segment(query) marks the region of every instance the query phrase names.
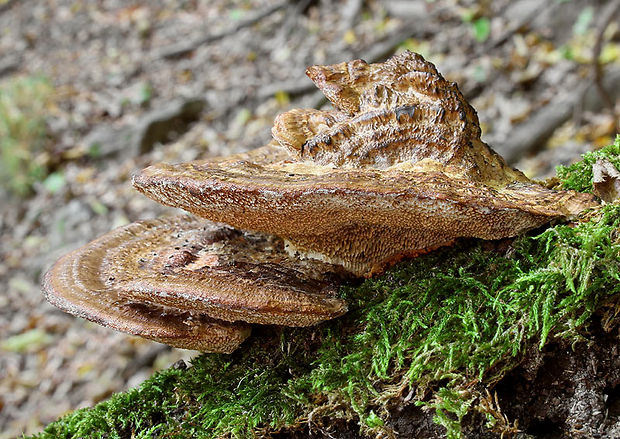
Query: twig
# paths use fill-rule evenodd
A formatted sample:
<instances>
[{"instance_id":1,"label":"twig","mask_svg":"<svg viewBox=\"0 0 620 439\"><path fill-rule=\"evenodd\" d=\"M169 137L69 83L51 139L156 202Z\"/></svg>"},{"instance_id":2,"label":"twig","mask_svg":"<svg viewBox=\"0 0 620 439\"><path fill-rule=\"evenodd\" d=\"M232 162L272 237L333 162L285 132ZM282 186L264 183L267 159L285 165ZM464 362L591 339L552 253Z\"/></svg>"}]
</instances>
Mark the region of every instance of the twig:
<instances>
[{"instance_id":1,"label":"twig","mask_svg":"<svg viewBox=\"0 0 620 439\"><path fill-rule=\"evenodd\" d=\"M597 89L593 84L589 83L580 86L566 94L550 101L547 105L536 112L526 121L518 125L512 130L509 138L500 145L493 145L494 149L510 163L514 162L525 155L534 151L543 145L551 136L558 127L571 118L575 108L580 105L585 109L591 111L597 111L604 105ZM608 95L612 101L617 99L620 95L620 69L615 69L608 72L603 82L604 89L609 90Z\"/></svg>"},{"instance_id":2,"label":"twig","mask_svg":"<svg viewBox=\"0 0 620 439\"><path fill-rule=\"evenodd\" d=\"M342 13L341 18L342 22L341 29L341 33L343 34L352 29L359 14L365 2L364 0L347 0L342 9Z\"/></svg>"},{"instance_id":3,"label":"twig","mask_svg":"<svg viewBox=\"0 0 620 439\"><path fill-rule=\"evenodd\" d=\"M552 100L526 120L512 129L509 137L502 143L498 145L492 145L497 152L506 159L507 163L513 163L522 157L542 147L560 125L570 119L576 104L580 101L579 96L583 94L583 89L579 92L570 93Z\"/></svg>"},{"instance_id":4,"label":"twig","mask_svg":"<svg viewBox=\"0 0 620 439\"><path fill-rule=\"evenodd\" d=\"M616 114L615 103L611 98L603 83L603 67L600 61L600 56L602 49L605 31L614 18L620 10L620 0L615 0L602 12L603 16L596 38L596 41L593 49L592 62L593 73L594 79L594 83L603 102L610 110L613 117L614 125L614 131L618 133L618 119L620 115Z\"/></svg>"},{"instance_id":5,"label":"twig","mask_svg":"<svg viewBox=\"0 0 620 439\"><path fill-rule=\"evenodd\" d=\"M202 45L211 43L234 34L243 28L251 26L274 13L284 8L288 3L288 1L283 1L262 10L248 19L241 21L235 25L218 33L207 34L188 42L182 42L165 47L155 54L154 58L158 59L163 58L167 59L181 57L195 50Z\"/></svg>"},{"instance_id":6,"label":"twig","mask_svg":"<svg viewBox=\"0 0 620 439\"><path fill-rule=\"evenodd\" d=\"M492 40L483 46L485 52L498 47L502 45L516 33L547 9L556 7L556 3L541 2L538 6L534 8L521 20L511 25L500 37L495 40Z\"/></svg>"},{"instance_id":7,"label":"twig","mask_svg":"<svg viewBox=\"0 0 620 439\"><path fill-rule=\"evenodd\" d=\"M8 10L14 5L17 3L17 0L7 0L4 4L0 4L0 13L2 13Z\"/></svg>"}]
</instances>

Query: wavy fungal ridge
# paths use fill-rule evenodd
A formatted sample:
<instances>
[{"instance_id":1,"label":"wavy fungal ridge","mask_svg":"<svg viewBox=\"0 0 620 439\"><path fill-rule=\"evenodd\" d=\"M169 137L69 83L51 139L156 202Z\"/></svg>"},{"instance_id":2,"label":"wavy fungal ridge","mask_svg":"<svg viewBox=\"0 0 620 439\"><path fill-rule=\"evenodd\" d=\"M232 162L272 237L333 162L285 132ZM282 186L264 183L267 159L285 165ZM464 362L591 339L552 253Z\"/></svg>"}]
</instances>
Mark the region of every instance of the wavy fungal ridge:
<instances>
[{"instance_id":1,"label":"wavy fungal ridge","mask_svg":"<svg viewBox=\"0 0 620 439\"><path fill-rule=\"evenodd\" d=\"M62 257L45 275L43 285L44 295L50 303L65 311L77 316L116 330L129 333L180 348L201 350L207 352L233 352L250 333L250 326L244 323L230 323L215 319L204 314L171 308L158 303L154 300L143 302L135 301L122 290L109 284L121 273L117 270L106 268L109 263L110 250L153 227L152 223L138 222L111 232L84 246Z\"/></svg>"}]
</instances>

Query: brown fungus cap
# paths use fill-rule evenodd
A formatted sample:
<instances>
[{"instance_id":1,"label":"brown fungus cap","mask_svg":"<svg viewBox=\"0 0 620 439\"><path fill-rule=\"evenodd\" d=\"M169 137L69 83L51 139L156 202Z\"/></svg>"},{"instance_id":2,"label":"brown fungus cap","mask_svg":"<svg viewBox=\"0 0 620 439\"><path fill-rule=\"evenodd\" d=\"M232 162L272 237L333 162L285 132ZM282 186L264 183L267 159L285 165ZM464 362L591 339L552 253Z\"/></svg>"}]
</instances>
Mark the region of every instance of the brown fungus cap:
<instances>
[{"instance_id":1,"label":"brown fungus cap","mask_svg":"<svg viewBox=\"0 0 620 439\"><path fill-rule=\"evenodd\" d=\"M51 303L68 312L118 330L156 340L173 346L212 352L231 352L249 335L250 327L246 322L300 326L312 324L346 313L346 304L335 297L335 283L322 280L329 267L322 263L292 261L284 251L282 242L278 238L238 232L228 227L184 217L136 222L117 229L60 259L45 275L44 292Z\"/></svg>"},{"instance_id":2,"label":"brown fungus cap","mask_svg":"<svg viewBox=\"0 0 620 439\"><path fill-rule=\"evenodd\" d=\"M597 204L592 196L569 191L552 191L532 182L520 172L509 167L502 158L481 141L477 115L453 83L446 81L433 66L417 54L406 52L379 64L368 64L360 60L328 66L312 66L307 72L335 106L337 110L293 110L277 117L273 130L275 142L246 154L176 165L159 164L147 168L133 179L136 188L160 203L184 209L197 215L241 229L273 234L286 239L290 253L304 254L343 267L354 275L372 275L403 256L412 256L449 243L460 237L495 239L513 236L559 217L569 217Z\"/></svg>"}]
</instances>

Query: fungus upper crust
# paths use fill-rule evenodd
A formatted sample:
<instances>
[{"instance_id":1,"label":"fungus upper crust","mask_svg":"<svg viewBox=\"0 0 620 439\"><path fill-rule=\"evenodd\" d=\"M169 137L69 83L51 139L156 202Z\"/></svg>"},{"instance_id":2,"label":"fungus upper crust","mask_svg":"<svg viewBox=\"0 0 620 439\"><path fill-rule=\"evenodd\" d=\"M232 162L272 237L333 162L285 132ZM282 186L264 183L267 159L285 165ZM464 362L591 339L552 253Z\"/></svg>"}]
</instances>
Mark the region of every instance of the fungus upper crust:
<instances>
[{"instance_id":1,"label":"fungus upper crust","mask_svg":"<svg viewBox=\"0 0 620 439\"><path fill-rule=\"evenodd\" d=\"M250 326L242 322L232 323L220 321L203 314L175 309L149 302L137 302L128 297L125 292L110 285L121 272L110 267L109 251L135 238L151 228L154 222L138 222L115 230L64 256L46 273L43 283L43 290L46 298L50 303L67 312L117 330L137 335L177 347L206 351L231 352L250 334Z\"/></svg>"},{"instance_id":2,"label":"fungus upper crust","mask_svg":"<svg viewBox=\"0 0 620 439\"><path fill-rule=\"evenodd\" d=\"M326 264L309 264L290 258L284 251L284 244L280 238L253 233L243 233L228 227L185 217L143 223L150 228L131 237L117 246L107 250L108 254L101 271L118 273L110 283L111 287L122 290L126 296L138 302L152 302L182 310L207 314L211 317L231 322L240 321L251 323L305 326L338 316L346 311L346 305L337 297L334 284L321 279L334 269Z\"/></svg>"}]
</instances>

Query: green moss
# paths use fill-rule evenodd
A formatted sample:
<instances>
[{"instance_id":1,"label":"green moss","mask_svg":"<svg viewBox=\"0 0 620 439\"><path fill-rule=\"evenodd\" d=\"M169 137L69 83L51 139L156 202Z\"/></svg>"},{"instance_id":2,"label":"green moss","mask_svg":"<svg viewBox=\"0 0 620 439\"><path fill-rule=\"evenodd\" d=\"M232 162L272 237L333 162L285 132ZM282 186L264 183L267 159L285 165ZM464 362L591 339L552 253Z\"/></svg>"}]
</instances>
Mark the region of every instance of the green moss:
<instances>
[{"instance_id":1,"label":"green moss","mask_svg":"<svg viewBox=\"0 0 620 439\"><path fill-rule=\"evenodd\" d=\"M48 164L49 158L45 148L48 142L45 118L52 103L53 89L48 80L43 77L21 77L3 82L0 86L0 184L18 195L25 195L29 193L34 182L43 180L48 175Z\"/></svg>"},{"instance_id":2,"label":"green moss","mask_svg":"<svg viewBox=\"0 0 620 439\"><path fill-rule=\"evenodd\" d=\"M161 425L171 426L178 425L175 415L178 409L178 400L175 396L176 383L183 371L171 368L150 378L137 388L115 395L107 401L101 403L91 409L84 409L78 410L66 416L60 421L49 425L40 436L47 438L97 438L116 439L132 437L139 438L146 438Z\"/></svg>"},{"instance_id":3,"label":"green moss","mask_svg":"<svg viewBox=\"0 0 620 439\"><path fill-rule=\"evenodd\" d=\"M587 338L588 325L596 311L620 294L620 205L610 204L591 215L588 221L570 225L556 225L534 235L495 245L470 240L402 264L380 277L355 285L342 286L341 293L350 304L350 311L344 317L313 328L261 328L233 355L201 355L187 371L171 369L155 376L135 390L118 395L92 409L75 412L49 426L39 438L102 437L253 437L265 431L292 428L308 422L320 423L323 417L356 420L362 431L369 434L388 429L386 402L410 392L415 403L435 409L435 421L445 427L450 438L461 437L461 420L473 410L480 410L482 391L513 369L528 346L542 346L559 337L576 343ZM574 164L564 175L567 184L585 170ZM604 153L618 157L617 150L610 148ZM485 412L490 425L494 425L493 415Z\"/></svg>"},{"instance_id":4,"label":"green moss","mask_svg":"<svg viewBox=\"0 0 620 439\"><path fill-rule=\"evenodd\" d=\"M617 135L614 144L610 145L599 150L584 154L581 161L567 167L561 166L557 167L557 173L558 177L561 181L561 187L564 189L570 189L582 192L592 192L592 181L593 175L592 166L599 158L604 158L610 161L616 168L620 169L620 135Z\"/></svg>"}]
</instances>

